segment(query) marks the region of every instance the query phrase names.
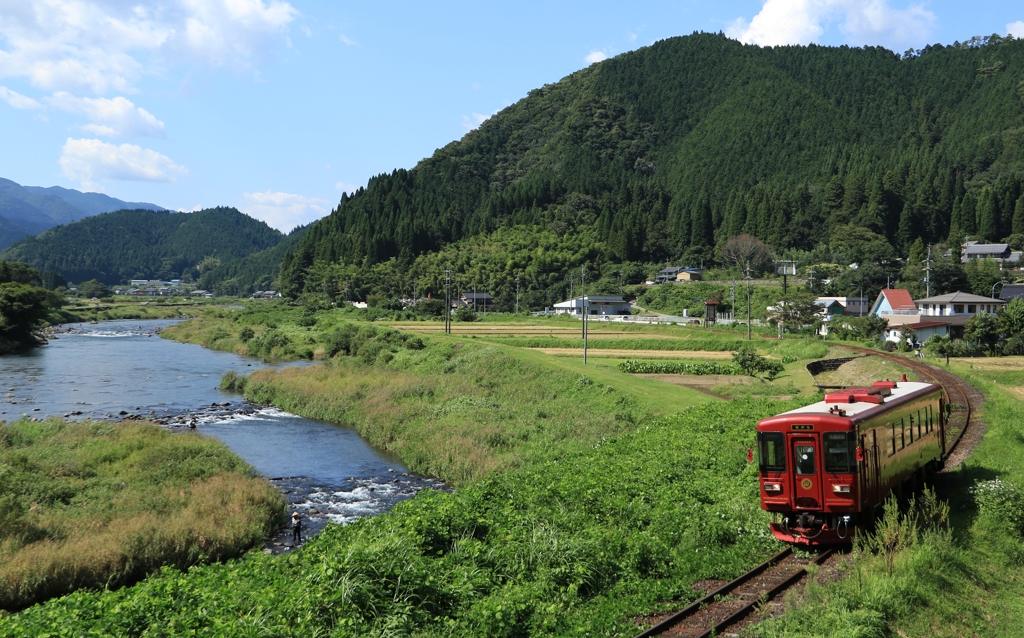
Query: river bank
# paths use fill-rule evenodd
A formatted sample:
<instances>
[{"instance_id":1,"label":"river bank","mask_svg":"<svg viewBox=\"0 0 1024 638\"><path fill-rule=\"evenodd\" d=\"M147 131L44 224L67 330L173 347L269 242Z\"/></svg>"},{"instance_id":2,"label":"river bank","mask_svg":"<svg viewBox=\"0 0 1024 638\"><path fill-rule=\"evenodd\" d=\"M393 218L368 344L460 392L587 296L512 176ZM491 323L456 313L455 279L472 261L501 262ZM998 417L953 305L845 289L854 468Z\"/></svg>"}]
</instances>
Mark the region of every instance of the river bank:
<instances>
[{"instance_id":1,"label":"river bank","mask_svg":"<svg viewBox=\"0 0 1024 638\"><path fill-rule=\"evenodd\" d=\"M359 516L377 514L423 489L447 489L442 482L411 473L398 459L366 444L353 429L308 419L247 401L237 393L220 391L218 383L223 370L251 370L269 365L255 360L158 338L161 332L175 321L122 321L68 325L45 347L0 360L0 381L8 391L0 400L0 419L58 417L74 421L139 422L155 423L176 434L193 435L190 425L195 424L195 434L216 437L280 489L289 504L289 512L297 510L305 516L307 531L315 534L329 522L347 523ZM275 532L264 547L282 552L292 538Z\"/></svg>"},{"instance_id":2,"label":"river bank","mask_svg":"<svg viewBox=\"0 0 1024 638\"><path fill-rule=\"evenodd\" d=\"M252 475L252 468L220 442L200 436L177 436L152 424L144 423L47 420L0 423L0 609L14 609L80 589L129 585L167 564L184 569L196 564L236 557L257 545L284 520L286 502L275 488Z\"/></svg>"}]
</instances>

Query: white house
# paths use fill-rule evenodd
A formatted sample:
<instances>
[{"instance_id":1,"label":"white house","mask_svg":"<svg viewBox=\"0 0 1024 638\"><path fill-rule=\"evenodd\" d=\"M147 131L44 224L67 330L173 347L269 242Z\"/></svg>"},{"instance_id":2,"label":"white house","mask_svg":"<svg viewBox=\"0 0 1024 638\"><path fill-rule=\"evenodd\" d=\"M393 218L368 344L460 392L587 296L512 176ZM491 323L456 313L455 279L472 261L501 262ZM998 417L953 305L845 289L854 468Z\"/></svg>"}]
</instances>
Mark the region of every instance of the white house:
<instances>
[{"instance_id":1,"label":"white house","mask_svg":"<svg viewBox=\"0 0 1024 638\"><path fill-rule=\"evenodd\" d=\"M962 292L956 292L915 301L920 313L913 322L894 323L891 319L886 335L887 340L896 342L901 328L905 327L913 330L919 342L924 343L933 335L944 335L954 339L963 339L964 327L973 316L982 313L994 314L1006 304L1005 300L989 298Z\"/></svg>"},{"instance_id":2,"label":"white house","mask_svg":"<svg viewBox=\"0 0 1024 638\"><path fill-rule=\"evenodd\" d=\"M585 298L579 297L555 304L554 309L555 313L562 314L582 315L585 306L591 315L627 315L631 314L630 304L620 296L589 295Z\"/></svg>"},{"instance_id":3,"label":"white house","mask_svg":"<svg viewBox=\"0 0 1024 638\"><path fill-rule=\"evenodd\" d=\"M872 307L870 313L886 319L890 328L919 322L921 313L918 307L906 289L882 289Z\"/></svg>"}]
</instances>

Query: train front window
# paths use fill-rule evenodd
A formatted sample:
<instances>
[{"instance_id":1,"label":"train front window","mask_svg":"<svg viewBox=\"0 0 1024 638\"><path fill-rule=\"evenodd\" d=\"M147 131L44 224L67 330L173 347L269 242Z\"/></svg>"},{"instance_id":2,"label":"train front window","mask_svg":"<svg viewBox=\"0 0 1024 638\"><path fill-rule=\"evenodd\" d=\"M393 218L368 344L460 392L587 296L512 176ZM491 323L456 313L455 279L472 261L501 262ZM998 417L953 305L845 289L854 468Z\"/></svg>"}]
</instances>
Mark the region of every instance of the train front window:
<instances>
[{"instance_id":1,"label":"train front window","mask_svg":"<svg viewBox=\"0 0 1024 638\"><path fill-rule=\"evenodd\" d=\"M815 474L815 461L814 457L815 451L814 447L809 445L794 445L796 470L798 475L811 475Z\"/></svg>"},{"instance_id":2,"label":"train front window","mask_svg":"<svg viewBox=\"0 0 1024 638\"><path fill-rule=\"evenodd\" d=\"M767 433L757 433L759 453L759 468L761 472L781 472L785 471L785 458L784 437L782 433L767 432Z\"/></svg>"},{"instance_id":3,"label":"train front window","mask_svg":"<svg viewBox=\"0 0 1024 638\"><path fill-rule=\"evenodd\" d=\"M852 433L837 432L823 434L824 460L824 468L826 472L835 473L846 473L855 472L857 467L855 455L855 441Z\"/></svg>"}]
</instances>

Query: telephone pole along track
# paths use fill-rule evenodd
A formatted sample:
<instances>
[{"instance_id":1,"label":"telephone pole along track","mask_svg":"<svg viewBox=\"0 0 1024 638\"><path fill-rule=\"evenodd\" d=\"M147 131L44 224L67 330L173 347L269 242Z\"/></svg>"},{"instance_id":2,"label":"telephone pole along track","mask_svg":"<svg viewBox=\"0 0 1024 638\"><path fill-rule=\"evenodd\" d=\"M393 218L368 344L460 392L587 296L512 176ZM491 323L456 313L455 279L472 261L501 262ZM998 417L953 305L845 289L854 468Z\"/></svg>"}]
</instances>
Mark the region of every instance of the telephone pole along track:
<instances>
[{"instance_id":1,"label":"telephone pole along track","mask_svg":"<svg viewBox=\"0 0 1024 638\"><path fill-rule=\"evenodd\" d=\"M635 638L645 638L653 636L677 636L691 638L702 638L713 635L723 635L723 629L740 621L761 605L800 581L807 572L806 568L811 564L820 565L836 552L834 548L826 549L810 557L795 554L791 548L786 548L768 560L641 633Z\"/></svg>"}]
</instances>

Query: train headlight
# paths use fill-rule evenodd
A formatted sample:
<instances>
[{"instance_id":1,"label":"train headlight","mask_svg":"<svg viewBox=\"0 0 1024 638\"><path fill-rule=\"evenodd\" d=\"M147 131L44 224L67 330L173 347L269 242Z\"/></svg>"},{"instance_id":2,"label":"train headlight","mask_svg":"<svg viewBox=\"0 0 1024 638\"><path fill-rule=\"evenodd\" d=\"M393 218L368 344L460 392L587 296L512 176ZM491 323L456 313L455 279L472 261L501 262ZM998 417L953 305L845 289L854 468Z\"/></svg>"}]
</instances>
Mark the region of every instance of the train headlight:
<instances>
[{"instance_id":1,"label":"train headlight","mask_svg":"<svg viewBox=\"0 0 1024 638\"><path fill-rule=\"evenodd\" d=\"M833 485L833 492L839 494L849 494L852 488L848 485Z\"/></svg>"},{"instance_id":2,"label":"train headlight","mask_svg":"<svg viewBox=\"0 0 1024 638\"><path fill-rule=\"evenodd\" d=\"M778 483L764 483L763 486L765 492L782 492L782 485Z\"/></svg>"}]
</instances>

